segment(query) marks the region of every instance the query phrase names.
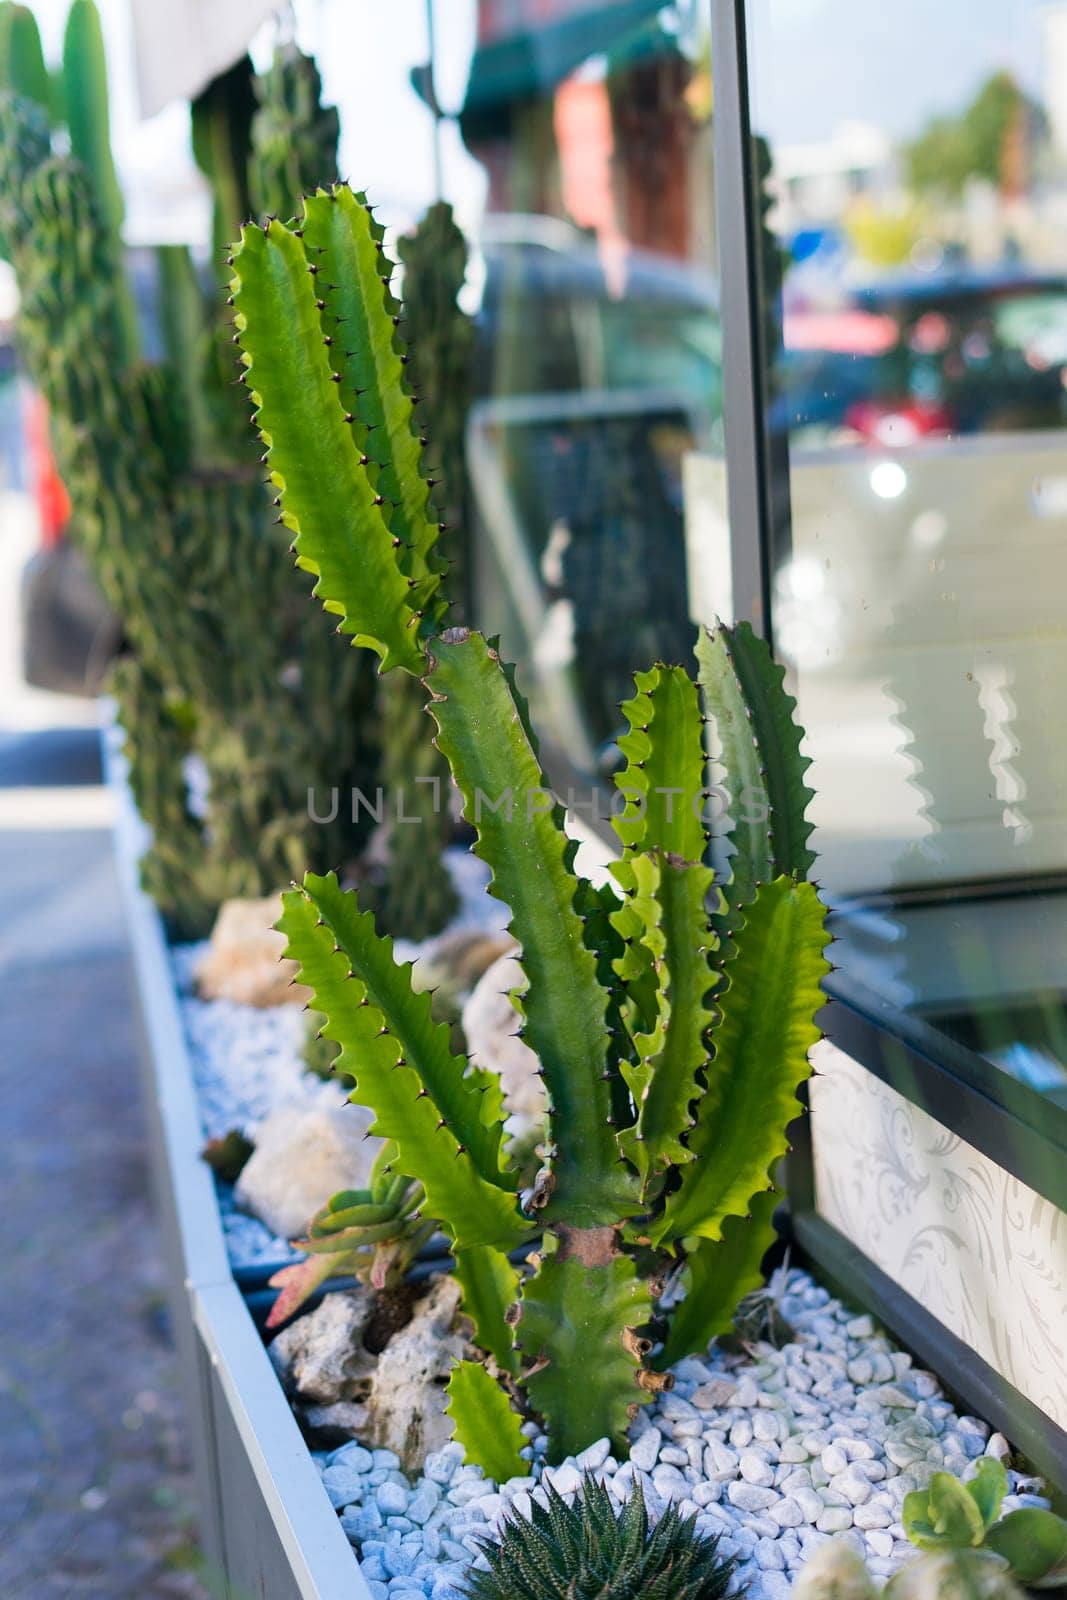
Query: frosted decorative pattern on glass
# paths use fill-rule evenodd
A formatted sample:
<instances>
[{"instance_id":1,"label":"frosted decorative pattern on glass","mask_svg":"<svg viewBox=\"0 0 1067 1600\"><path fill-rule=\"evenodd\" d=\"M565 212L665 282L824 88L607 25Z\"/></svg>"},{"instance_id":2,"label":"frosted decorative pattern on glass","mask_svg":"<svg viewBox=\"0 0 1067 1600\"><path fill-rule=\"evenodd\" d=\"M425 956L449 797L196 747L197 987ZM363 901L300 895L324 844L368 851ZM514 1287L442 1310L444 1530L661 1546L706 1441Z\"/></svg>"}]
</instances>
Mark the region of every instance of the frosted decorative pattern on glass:
<instances>
[{"instance_id":1,"label":"frosted decorative pattern on glass","mask_svg":"<svg viewBox=\"0 0 1067 1600\"><path fill-rule=\"evenodd\" d=\"M1067 1373L1062 1356L1067 1344L1067 1217L1049 1203L825 1040L811 1053L817 1074L811 1085L817 1211L1002 1376L1062 1428L1067 1426Z\"/></svg>"}]
</instances>

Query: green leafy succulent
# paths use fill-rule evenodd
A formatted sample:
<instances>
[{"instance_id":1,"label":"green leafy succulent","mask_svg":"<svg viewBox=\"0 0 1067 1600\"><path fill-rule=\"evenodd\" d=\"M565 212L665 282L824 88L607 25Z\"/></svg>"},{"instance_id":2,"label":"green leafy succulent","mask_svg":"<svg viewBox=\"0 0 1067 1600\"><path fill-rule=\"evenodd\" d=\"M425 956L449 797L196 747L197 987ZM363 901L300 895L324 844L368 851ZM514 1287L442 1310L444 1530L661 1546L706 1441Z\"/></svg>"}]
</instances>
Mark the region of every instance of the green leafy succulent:
<instances>
[{"instance_id":1,"label":"green leafy succulent","mask_svg":"<svg viewBox=\"0 0 1067 1600\"><path fill-rule=\"evenodd\" d=\"M434 1223L423 1218L420 1210L425 1196L421 1185L396 1172L397 1146L387 1142L377 1157L366 1189L341 1191L316 1213L308 1228L308 1238L296 1242L307 1253L304 1260L279 1270L269 1282L280 1291L267 1320L267 1328L279 1327L327 1278L353 1274L378 1291L397 1287L434 1230Z\"/></svg>"},{"instance_id":2,"label":"green leafy succulent","mask_svg":"<svg viewBox=\"0 0 1067 1600\"><path fill-rule=\"evenodd\" d=\"M909 1540L923 1551L980 1548L1004 1559L1013 1577L1030 1587L1054 1587L1067 1583L1067 1521L1041 1507L1018 1508L1001 1517L1001 1506L1009 1485L1003 1464L991 1457L982 1457L971 1479L965 1483L947 1472L934 1472L927 1488L909 1493L903 1501L902 1520Z\"/></svg>"},{"instance_id":3,"label":"green leafy succulent","mask_svg":"<svg viewBox=\"0 0 1067 1600\"><path fill-rule=\"evenodd\" d=\"M546 1488L547 1506L534 1501L529 1519L515 1512L506 1521L499 1541L482 1540L482 1548L489 1570L473 1570L464 1581L470 1600L718 1600L726 1594L736 1563L718 1554L718 1538L697 1535L694 1517L683 1519L672 1505L652 1529L639 1485L618 1514L607 1489L588 1474L569 1505L551 1486Z\"/></svg>"}]
</instances>

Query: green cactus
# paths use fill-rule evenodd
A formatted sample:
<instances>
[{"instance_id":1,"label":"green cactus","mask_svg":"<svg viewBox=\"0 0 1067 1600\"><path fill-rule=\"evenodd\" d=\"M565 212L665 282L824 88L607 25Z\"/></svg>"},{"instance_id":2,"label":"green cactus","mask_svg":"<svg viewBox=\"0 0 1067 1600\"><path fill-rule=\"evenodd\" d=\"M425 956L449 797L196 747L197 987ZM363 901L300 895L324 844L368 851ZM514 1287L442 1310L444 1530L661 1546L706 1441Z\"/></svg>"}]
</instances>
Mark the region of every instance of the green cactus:
<instances>
[{"instance_id":1,"label":"green cactus","mask_svg":"<svg viewBox=\"0 0 1067 1600\"><path fill-rule=\"evenodd\" d=\"M526 1472L526 1464L520 1453L525 1442L521 1429L521 1421L511 1407L507 1395L487 1368L479 1361L460 1361L453 1367L448 1387L449 1402L445 1412L452 1418L456 1437L477 1440L472 1452L489 1476L500 1484Z\"/></svg>"},{"instance_id":2,"label":"green cactus","mask_svg":"<svg viewBox=\"0 0 1067 1600\"><path fill-rule=\"evenodd\" d=\"M748 1285L767 1243L767 1196L807 1067L825 962L824 912L807 871L804 765L780 675L751 629L718 629L702 646L701 690L679 668L660 665L639 677L624 752L617 903L578 879L561 812L544 777L524 701L493 643L465 628L448 628L433 515L382 233L361 197L339 186L308 198L298 226L247 227L234 254L233 295L244 376L295 555L342 634L425 683L445 755L522 953L524 1037L537 1057L551 1112L544 1168L522 1202L503 1147L499 1100L453 1051L355 895L312 873L285 898L280 926L355 1085L352 1098L374 1110L376 1131L397 1143L400 1168L423 1183L426 1210L448 1231L460 1260L471 1247L503 1255L544 1227L543 1247L520 1277L517 1304L498 1314L505 1269L477 1276L481 1300L471 1309L511 1386L546 1421L553 1459L607 1434L621 1446L631 1411L671 1380L652 1368L655 1280L663 1267L682 1268L695 1241L700 1283L720 1272L730 1291ZM728 950L708 919L720 904L703 861L704 717L739 694L762 756L751 777L764 828L741 828L740 789L731 816L736 866ZM701 1348L721 1323L723 1307L713 1294L704 1307L692 1296L671 1353Z\"/></svg>"},{"instance_id":3,"label":"green cactus","mask_svg":"<svg viewBox=\"0 0 1067 1600\"><path fill-rule=\"evenodd\" d=\"M212 328L223 319L196 282L187 251L167 248L160 258L168 365L152 368L131 360L130 305L118 231L122 208L107 145L106 90L99 22L90 0L77 0L68 21L65 71L72 155L56 154L46 112L30 100L0 94L0 231L9 247L20 287L19 341L26 368L49 404L56 462L73 501L72 529L123 625L133 656L115 677L136 791L154 840L143 861L143 879L177 932L204 934L220 901L232 895L270 893L312 861L319 867L353 858L368 833L366 814L353 823L347 797L352 786L372 787L376 768L375 691L371 663L339 648L325 619L294 589L282 531L264 491L229 369L222 388L235 446L230 454L209 377ZM197 756L207 771L208 815L203 822L188 815L183 761ZM240 152L239 116L224 104L216 109L216 147ZM0 78L17 83L23 72L12 59L0 57ZM247 182L231 171L233 193L247 193ZM334 817L321 825L309 813L309 792L319 815ZM230 213L219 230L227 238L238 214ZM173 725L169 712L181 706L181 726Z\"/></svg>"},{"instance_id":4,"label":"green cactus","mask_svg":"<svg viewBox=\"0 0 1067 1600\"><path fill-rule=\"evenodd\" d=\"M404 269L404 333L411 346L412 382L420 397L422 424L429 438L434 469L434 502L440 509L448 536L441 541L450 557L449 591L454 600L465 595L466 553L463 534L468 516L464 434L470 399L473 326L456 302L466 273L467 249L449 206L439 203L430 208L414 232L398 241ZM427 736L426 695L418 680L396 673L382 684L382 719L388 735L383 741L382 777L386 794L401 800L406 821L393 819L389 838L388 871L375 905L384 928L398 937L423 937L441 930L456 912L457 896L440 856L452 832L448 767ZM457 607L461 619L467 612L463 598Z\"/></svg>"},{"instance_id":5,"label":"green cactus","mask_svg":"<svg viewBox=\"0 0 1067 1600\"><path fill-rule=\"evenodd\" d=\"M72 0L65 28L62 65L63 105L69 135L70 153L88 175L102 227L106 233L115 280L114 289L116 343L122 361L127 364L138 357L141 342L136 308L122 268L122 228L125 206L111 154L106 61L100 19L94 0Z\"/></svg>"},{"instance_id":6,"label":"green cactus","mask_svg":"<svg viewBox=\"0 0 1067 1600\"><path fill-rule=\"evenodd\" d=\"M288 219L296 213L302 196L317 185L337 181L338 111L321 103L321 79L314 61L300 52L291 41L277 46L270 69L253 83L256 105L251 124L251 153L249 184L252 213L261 218L274 215Z\"/></svg>"},{"instance_id":7,"label":"green cactus","mask_svg":"<svg viewBox=\"0 0 1067 1600\"><path fill-rule=\"evenodd\" d=\"M40 37L32 11L14 0L3 0L0 4L0 89L30 100L48 112L52 101L51 81L45 64Z\"/></svg>"},{"instance_id":8,"label":"green cactus","mask_svg":"<svg viewBox=\"0 0 1067 1600\"><path fill-rule=\"evenodd\" d=\"M534 1502L528 1519L513 1511L505 1521L500 1538L480 1541L487 1568L472 1570L463 1581L469 1600L555 1600L563 1596L594 1600L719 1600L727 1594L736 1564L718 1552L719 1537L703 1538L696 1533L695 1517L682 1518L671 1505L652 1530L640 1486L618 1513L607 1488L589 1475L570 1504L549 1486L546 1505Z\"/></svg>"}]
</instances>

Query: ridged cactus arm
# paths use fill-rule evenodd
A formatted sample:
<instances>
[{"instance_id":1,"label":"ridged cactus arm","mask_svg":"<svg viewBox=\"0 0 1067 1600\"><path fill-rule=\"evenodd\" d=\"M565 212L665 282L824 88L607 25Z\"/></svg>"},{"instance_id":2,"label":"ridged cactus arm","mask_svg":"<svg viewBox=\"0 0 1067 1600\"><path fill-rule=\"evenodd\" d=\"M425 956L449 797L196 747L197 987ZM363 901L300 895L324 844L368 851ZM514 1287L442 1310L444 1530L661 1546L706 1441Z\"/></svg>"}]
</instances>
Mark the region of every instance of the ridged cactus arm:
<instances>
[{"instance_id":1,"label":"ridged cactus arm","mask_svg":"<svg viewBox=\"0 0 1067 1600\"><path fill-rule=\"evenodd\" d=\"M683 667L660 664L635 675L636 694L621 706L630 728L617 741L627 763L615 780L625 805L614 817L614 827L624 847L625 857L636 851L658 849L692 862L703 860L707 835L702 817L704 786L703 722L697 687ZM625 870L616 875L625 883Z\"/></svg>"},{"instance_id":2,"label":"ridged cactus arm","mask_svg":"<svg viewBox=\"0 0 1067 1600\"><path fill-rule=\"evenodd\" d=\"M90 178L99 215L111 238L113 258L112 269L116 277L116 335L123 364L128 365L139 357L140 335L135 303L126 281L122 252L123 199L111 152L106 60L100 18L94 0L73 0L67 18L63 47L63 102L70 138L70 154L83 165Z\"/></svg>"},{"instance_id":3,"label":"ridged cactus arm","mask_svg":"<svg viewBox=\"0 0 1067 1600\"><path fill-rule=\"evenodd\" d=\"M261 219L271 215L287 220L298 212L301 198L318 185L328 185L337 179L338 110L321 104L322 80L313 58L303 54L291 40L276 48L270 69L252 81L258 107L251 121L251 155L248 174L254 213Z\"/></svg>"},{"instance_id":4,"label":"ridged cactus arm","mask_svg":"<svg viewBox=\"0 0 1067 1600\"><path fill-rule=\"evenodd\" d=\"M449 1381L446 1414L452 1419L455 1439L464 1446L465 1460L479 1465L496 1483L506 1483L510 1478L524 1475L528 1467L520 1452L526 1442L521 1430L522 1419L514 1410L506 1392L483 1364L473 1361L460 1361L453 1367Z\"/></svg>"},{"instance_id":5,"label":"ridged cactus arm","mask_svg":"<svg viewBox=\"0 0 1067 1600\"><path fill-rule=\"evenodd\" d=\"M702 816L704 789L703 722L696 685L682 667L659 665L635 676L636 695L622 707L630 729L618 742L628 764L616 780L627 807L614 823L624 846L624 858L615 868L616 879L629 896L611 918L626 944L615 970L631 996L627 1016L633 1030L634 1056L622 1068L637 1107L637 1126L622 1139L622 1147L645 1179L692 1158L682 1139L692 1125L691 1105L701 1091L699 1074L708 1057L703 1035L713 1019L707 1000L713 981L708 956L716 941L707 921L714 876L702 863L706 839Z\"/></svg>"},{"instance_id":6,"label":"ridged cactus arm","mask_svg":"<svg viewBox=\"0 0 1067 1600\"><path fill-rule=\"evenodd\" d=\"M524 1002L526 1042L538 1058L552 1114L551 1190L543 1210L546 1222L559 1217L578 1227L613 1225L635 1208L633 1179L621 1160L611 1120L610 1070L606 1016L608 994L598 981L596 956L586 945L576 902L578 882L572 869L574 845L567 837L526 725L525 714L494 649L481 635L455 628L432 642L433 661L426 681L433 695L430 709L439 727L438 741L464 797L465 815L477 831L476 851L492 869L490 892L507 904L529 986Z\"/></svg>"},{"instance_id":7,"label":"ridged cactus arm","mask_svg":"<svg viewBox=\"0 0 1067 1600\"><path fill-rule=\"evenodd\" d=\"M684 1165L693 1159L693 1153L681 1140L695 1126L691 1107L701 1094L700 1073L709 1060L705 1034L714 1017L707 998L713 982L708 953L714 937L709 931L706 904L714 880L708 868L657 852L634 856L629 864L634 883L627 911L637 916L641 943L649 953L656 982L656 1010L651 1029L634 1037L635 1060L621 1066L637 1107L637 1125L622 1136L622 1149L646 1180L673 1165Z\"/></svg>"},{"instance_id":8,"label":"ridged cactus arm","mask_svg":"<svg viewBox=\"0 0 1067 1600\"><path fill-rule=\"evenodd\" d=\"M529 1234L514 1193L515 1177L498 1168L499 1134L483 1125L479 1092L464 1081L465 1062L451 1054L447 1028L432 1021L429 995L413 991L409 969L394 962L391 941L376 934L372 914L360 911L354 895L340 890L335 877L308 875L304 888L283 895L283 914L278 925L288 938L288 955L300 964L299 978L313 990L313 1007L327 1016L323 1032L343 1047L335 1066L356 1081L351 1099L375 1112L374 1132L397 1143L400 1169L416 1175L426 1192L425 1211L448 1227L459 1247L486 1243L509 1250Z\"/></svg>"},{"instance_id":9,"label":"ridged cactus arm","mask_svg":"<svg viewBox=\"0 0 1067 1600\"><path fill-rule=\"evenodd\" d=\"M811 1074L807 1054L820 1035L814 1018L822 1003L821 983L830 966L824 957L826 909L812 886L783 876L761 887L745 913L745 925L737 941L737 953L727 967L728 982L717 998L721 1017L712 1035L714 1054L696 1125L688 1141L694 1159L683 1171L679 1188L668 1196L664 1213L650 1230L656 1244L692 1235L718 1240L726 1217L748 1215L753 1196L771 1187L771 1169L787 1149L786 1126L799 1111L795 1090Z\"/></svg>"},{"instance_id":10,"label":"ridged cactus arm","mask_svg":"<svg viewBox=\"0 0 1067 1600\"><path fill-rule=\"evenodd\" d=\"M434 504L443 514L446 532L443 543L449 559L448 591L456 610L452 614L454 622L469 622L471 570L470 495L464 438L473 391L473 358L476 340L474 320L458 305L468 266L468 245L448 203L438 202L428 209L413 234L399 237L397 250L403 266L403 332L412 349L413 382L420 399L420 421L429 438L428 458L435 481Z\"/></svg>"},{"instance_id":11,"label":"ridged cactus arm","mask_svg":"<svg viewBox=\"0 0 1067 1600\"><path fill-rule=\"evenodd\" d=\"M701 1239L688 1254L686 1267L687 1281L685 1297L673 1308L667 1340L655 1363L658 1369L666 1369L689 1354L704 1355L712 1339L731 1331L739 1302L748 1294L762 1286L764 1279L760 1264L777 1237L772 1218L780 1197L773 1188L753 1197L748 1216L729 1216L724 1222L720 1240Z\"/></svg>"},{"instance_id":12,"label":"ridged cactus arm","mask_svg":"<svg viewBox=\"0 0 1067 1600\"><path fill-rule=\"evenodd\" d=\"M283 521L293 532L298 565L317 577L315 591L329 611L341 617L340 631L379 653L383 672L398 665L420 676L425 668L416 612L409 603L414 581L405 577L398 564L394 542L337 390L336 369L322 331L322 304L302 241L275 220L263 228L246 226L233 258L235 276L232 286L236 328L272 480L279 492Z\"/></svg>"},{"instance_id":13,"label":"ridged cactus arm","mask_svg":"<svg viewBox=\"0 0 1067 1600\"><path fill-rule=\"evenodd\" d=\"M324 332L334 343L330 353L340 378L340 399L366 431L360 433L363 451L377 468L376 485L391 532L401 541L396 557L403 573L421 584L430 576L430 593L439 586L439 566L431 556L440 529L430 501L430 484L424 475L422 432L416 424L416 405L405 376L410 357L397 330L402 309L389 290L393 268L382 248L384 231L375 221L364 197L342 185L306 199L301 233L324 305L322 316ZM438 616L444 616L439 599L435 603Z\"/></svg>"},{"instance_id":14,"label":"ridged cactus arm","mask_svg":"<svg viewBox=\"0 0 1067 1600\"><path fill-rule=\"evenodd\" d=\"M503 1252L488 1246L454 1250L455 1274L462 1290L462 1310L473 1322L477 1344L492 1356L502 1371L513 1373L517 1370L517 1358L513 1347L511 1326L508 1320L509 1309L519 1301L520 1272Z\"/></svg>"},{"instance_id":15,"label":"ridged cactus arm","mask_svg":"<svg viewBox=\"0 0 1067 1600\"><path fill-rule=\"evenodd\" d=\"M731 905L742 905L752 898L757 883L766 882L784 872L804 879L816 857L808 844L811 828L805 813L813 792L803 781L810 761L800 753L801 732L794 719L795 701L784 689L784 671L747 622L731 629L721 624L711 631L701 630L696 650L706 708L712 717L729 788L728 833L734 846L733 881L727 892Z\"/></svg>"},{"instance_id":16,"label":"ridged cactus arm","mask_svg":"<svg viewBox=\"0 0 1067 1600\"><path fill-rule=\"evenodd\" d=\"M649 1347L639 1332L651 1317L652 1304L647 1281L639 1277L632 1259L609 1249L601 1260L587 1261L563 1244L556 1253L544 1256L534 1276L524 1283L515 1342L529 1368L520 1380L534 1409L542 1415L548 1425L550 1457L556 1462L604 1436L623 1447L633 1406L650 1402L655 1384L640 1385L642 1358Z\"/></svg>"},{"instance_id":17,"label":"ridged cactus arm","mask_svg":"<svg viewBox=\"0 0 1067 1600\"><path fill-rule=\"evenodd\" d=\"M48 115L51 104L50 78L45 64L39 31L32 10L11 0L4 0L0 7L0 89L36 103Z\"/></svg>"}]
</instances>

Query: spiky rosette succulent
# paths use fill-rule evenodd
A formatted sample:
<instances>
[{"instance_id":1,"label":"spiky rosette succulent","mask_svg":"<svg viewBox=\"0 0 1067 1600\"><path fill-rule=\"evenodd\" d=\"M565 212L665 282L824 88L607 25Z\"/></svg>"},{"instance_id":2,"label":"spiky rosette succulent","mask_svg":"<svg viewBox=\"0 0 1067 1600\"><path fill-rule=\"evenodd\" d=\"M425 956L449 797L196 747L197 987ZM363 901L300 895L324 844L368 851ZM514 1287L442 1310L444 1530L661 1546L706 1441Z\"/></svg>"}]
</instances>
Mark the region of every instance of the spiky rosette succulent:
<instances>
[{"instance_id":1,"label":"spiky rosette succulent","mask_svg":"<svg viewBox=\"0 0 1067 1600\"><path fill-rule=\"evenodd\" d=\"M588 1475L570 1505L552 1487L547 1488L548 1506L533 1503L530 1520L516 1513L506 1520L500 1542L484 1540L481 1547L490 1567L473 1571L464 1579L470 1600L717 1600L726 1593L736 1563L718 1553L718 1537L704 1538L696 1533L694 1518L683 1518L671 1506L651 1531L647 1509L639 1485L618 1516L610 1494L600 1482Z\"/></svg>"}]
</instances>

